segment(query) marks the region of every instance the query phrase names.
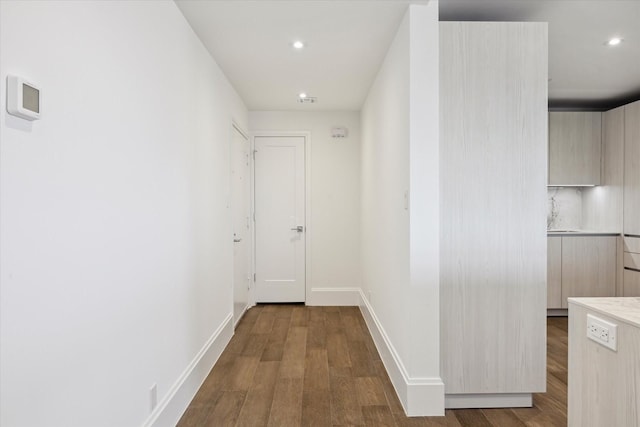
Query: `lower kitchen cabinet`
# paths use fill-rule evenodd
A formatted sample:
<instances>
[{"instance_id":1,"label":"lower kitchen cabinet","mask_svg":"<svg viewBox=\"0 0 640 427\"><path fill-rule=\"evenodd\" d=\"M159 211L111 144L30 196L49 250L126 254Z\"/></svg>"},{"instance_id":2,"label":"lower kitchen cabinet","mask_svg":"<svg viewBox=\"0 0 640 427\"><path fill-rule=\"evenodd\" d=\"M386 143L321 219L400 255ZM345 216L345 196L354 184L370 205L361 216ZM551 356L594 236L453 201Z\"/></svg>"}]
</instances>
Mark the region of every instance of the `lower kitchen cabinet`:
<instances>
[{"instance_id":1,"label":"lower kitchen cabinet","mask_svg":"<svg viewBox=\"0 0 640 427\"><path fill-rule=\"evenodd\" d=\"M624 288L623 297L640 297L640 271L636 271L625 268L624 273Z\"/></svg>"},{"instance_id":2,"label":"lower kitchen cabinet","mask_svg":"<svg viewBox=\"0 0 640 427\"><path fill-rule=\"evenodd\" d=\"M623 296L628 297L640 297L640 238L628 236L624 236L624 245L623 264L624 268L623 277Z\"/></svg>"},{"instance_id":3,"label":"lower kitchen cabinet","mask_svg":"<svg viewBox=\"0 0 640 427\"><path fill-rule=\"evenodd\" d=\"M618 236L589 236L573 235L558 237L548 237L548 292L547 297L549 309L568 308L567 297L607 297L616 295L616 266L617 242Z\"/></svg>"},{"instance_id":4,"label":"lower kitchen cabinet","mask_svg":"<svg viewBox=\"0 0 640 427\"><path fill-rule=\"evenodd\" d=\"M547 242L548 253L547 272L547 308L552 309L557 309L562 308L562 237L548 237Z\"/></svg>"}]
</instances>

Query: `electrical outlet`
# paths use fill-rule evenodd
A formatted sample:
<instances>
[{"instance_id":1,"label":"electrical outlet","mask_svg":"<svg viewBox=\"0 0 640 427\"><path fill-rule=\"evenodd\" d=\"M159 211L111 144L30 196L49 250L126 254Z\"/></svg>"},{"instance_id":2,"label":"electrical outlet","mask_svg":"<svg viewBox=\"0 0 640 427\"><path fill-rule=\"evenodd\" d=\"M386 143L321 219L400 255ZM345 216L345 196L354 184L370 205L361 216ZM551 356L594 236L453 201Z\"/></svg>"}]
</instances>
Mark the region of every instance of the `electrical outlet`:
<instances>
[{"instance_id":1,"label":"electrical outlet","mask_svg":"<svg viewBox=\"0 0 640 427\"><path fill-rule=\"evenodd\" d=\"M617 325L604 320L590 314L587 314L587 337L592 340L614 351L617 351Z\"/></svg>"},{"instance_id":2,"label":"electrical outlet","mask_svg":"<svg viewBox=\"0 0 640 427\"><path fill-rule=\"evenodd\" d=\"M149 391L150 395L150 409L152 413L155 408L156 408L157 404L157 384L155 383L150 387Z\"/></svg>"}]
</instances>

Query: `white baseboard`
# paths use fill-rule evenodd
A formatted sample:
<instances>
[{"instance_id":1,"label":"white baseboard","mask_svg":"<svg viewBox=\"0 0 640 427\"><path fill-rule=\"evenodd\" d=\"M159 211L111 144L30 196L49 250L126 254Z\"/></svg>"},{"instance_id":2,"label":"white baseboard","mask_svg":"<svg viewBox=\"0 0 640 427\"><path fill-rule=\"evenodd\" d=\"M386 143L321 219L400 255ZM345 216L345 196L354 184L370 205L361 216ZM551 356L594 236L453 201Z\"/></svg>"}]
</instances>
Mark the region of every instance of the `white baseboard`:
<instances>
[{"instance_id":1,"label":"white baseboard","mask_svg":"<svg viewBox=\"0 0 640 427\"><path fill-rule=\"evenodd\" d=\"M445 407L448 409L485 408L504 408L527 407L533 407L532 393L510 393L508 394L449 394L445 395Z\"/></svg>"},{"instance_id":2,"label":"white baseboard","mask_svg":"<svg viewBox=\"0 0 640 427\"><path fill-rule=\"evenodd\" d=\"M241 314L238 319L234 322L234 329L236 328L250 307L248 303L247 303L245 307L243 309ZM235 311L235 306L234 309Z\"/></svg>"},{"instance_id":3,"label":"white baseboard","mask_svg":"<svg viewBox=\"0 0 640 427\"><path fill-rule=\"evenodd\" d=\"M229 342L233 334L233 315L229 314L205 344L155 409L144 423L142 427L172 427L176 425L214 365Z\"/></svg>"},{"instance_id":4,"label":"white baseboard","mask_svg":"<svg viewBox=\"0 0 640 427\"><path fill-rule=\"evenodd\" d=\"M389 376L407 416L444 416L444 385L440 377L424 378L410 378L395 349L369 303L360 291L359 300L359 306Z\"/></svg>"},{"instance_id":5,"label":"white baseboard","mask_svg":"<svg viewBox=\"0 0 640 427\"><path fill-rule=\"evenodd\" d=\"M306 300L306 305L311 306L358 306L360 297L360 288L356 287L343 287L339 288L331 287L321 288L317 287L312 289L307 293Z\"/></svg>"}]
</instances>

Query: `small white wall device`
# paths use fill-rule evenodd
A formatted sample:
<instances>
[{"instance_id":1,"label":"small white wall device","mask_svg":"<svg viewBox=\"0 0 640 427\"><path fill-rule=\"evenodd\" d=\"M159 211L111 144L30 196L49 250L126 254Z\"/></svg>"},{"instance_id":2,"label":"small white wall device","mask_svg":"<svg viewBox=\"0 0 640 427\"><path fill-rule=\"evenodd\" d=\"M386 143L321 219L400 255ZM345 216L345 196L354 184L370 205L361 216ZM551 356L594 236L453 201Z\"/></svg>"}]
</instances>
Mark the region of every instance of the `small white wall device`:
<instances>
[{"instance_id":1,"label":"small white wall device","mask_svg":"<svg viewBox=\"0 0 640 427\"><path fill-rule=\"evenodd\" d=\"M346 138L348 135L348 129L344 127L335 127L331 129L332 138Z\"/></svg>"},{"instance_id":2,"label":"small white wall device","mask_svg":"<svg viewBox=\"0 0 640 427\"><path fill-rule=\"evenodd\" d=\"M7 78L7 110L9 114L31 121L40 119L41 95L40 89L35 85L27 81L20 77L9 75Z\"/></svg>"}]
</instances>

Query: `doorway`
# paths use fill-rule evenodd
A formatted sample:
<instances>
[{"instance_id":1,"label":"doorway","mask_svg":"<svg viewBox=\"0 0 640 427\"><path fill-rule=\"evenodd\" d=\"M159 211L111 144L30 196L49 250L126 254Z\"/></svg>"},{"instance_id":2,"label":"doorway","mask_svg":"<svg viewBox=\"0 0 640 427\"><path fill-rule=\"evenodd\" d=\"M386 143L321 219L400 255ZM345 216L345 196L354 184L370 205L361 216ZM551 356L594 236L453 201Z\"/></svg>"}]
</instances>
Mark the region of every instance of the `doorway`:
<instances>
[{"instance_id":1,"label":"doorway","mask_svg":"<svg viewBox=\"0 0 640 427\"><path fill-rule=\"evenodd\" d=\"M257 303L272 302L304 302L306 295L306 245L307 231L306 226L305 169L305 136L256 136L254 140L255 144L254 177L255 225L255 299Z\"/></svg>"},{"instance_id":2,"label":"doorway","mask_svg":"<svg viewBox=\"0 0 640 427\"><path fill-rule=\"evenodd\" d=\"M234 266L233 291L233 314L234 326L238 323L248 306L249 302L249 290L251 282L251 233L250 212L251 208L250 167L249 157L250 153L250 147L249 140L242 131L234 125L232 131L231 154L231 183L232 205Z\"/></svg>"}]
</instances>

